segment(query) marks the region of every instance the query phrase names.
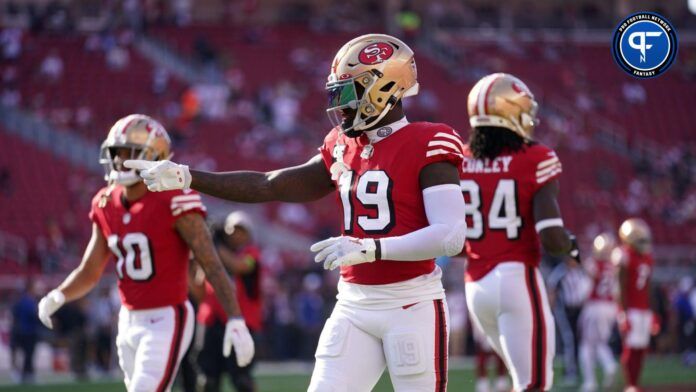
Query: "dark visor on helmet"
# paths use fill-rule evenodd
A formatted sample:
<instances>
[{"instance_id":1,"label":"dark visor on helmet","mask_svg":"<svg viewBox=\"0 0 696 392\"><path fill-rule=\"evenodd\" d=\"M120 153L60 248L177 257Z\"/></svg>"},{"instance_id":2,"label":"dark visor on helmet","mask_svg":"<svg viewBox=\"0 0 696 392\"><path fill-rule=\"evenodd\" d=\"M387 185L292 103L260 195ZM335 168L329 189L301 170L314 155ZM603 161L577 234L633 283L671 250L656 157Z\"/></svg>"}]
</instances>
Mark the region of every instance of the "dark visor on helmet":
<instances>
[{"instance_id":1,"label":"dark visor on helmet","mask_svg":"<svg viewBox=\"0 0 696 392\"><path fill-rule=\"evenodd\" d=\"M355 86L352 80L347 81L338 83L334 85L327 87L328 99L328 109L340 107L344 107L350 104L350 102L355 101L357 97Z\"/></svg>"}]
</instances>

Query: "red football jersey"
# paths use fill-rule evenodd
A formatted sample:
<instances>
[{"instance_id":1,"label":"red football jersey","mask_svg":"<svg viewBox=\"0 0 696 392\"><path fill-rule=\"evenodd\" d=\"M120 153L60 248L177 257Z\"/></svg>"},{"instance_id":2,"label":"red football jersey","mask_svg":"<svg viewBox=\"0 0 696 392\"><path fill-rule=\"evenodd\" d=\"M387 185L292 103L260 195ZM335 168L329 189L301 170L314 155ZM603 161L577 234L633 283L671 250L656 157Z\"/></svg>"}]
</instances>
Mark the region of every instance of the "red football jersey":
<instances>
[{"instance_id":1,"label":"red football jersey","mask_svg":"<svg viewBox=\"0 0 696 392\"><path fill-rule=\"evenodd\" d=\"M561 163L554 151L541 144L537 143L512 153L505 153L492 160L480 160L472 158L467 148L462 168L461 183L467 209L467 234L466 251L468 259L466 274L466 280L479 280L501 262L516 261L532 266L538 266L540 255L539 244L533 214L533 198L538 190L561 174Z\"/></svg>"},{"instance_id":2,"label":"red football jersey","mask_svg":"<svg viewBox=\"0 0 696 392\"><path fill-rule=\"evenodd\" d=\"M622 246L616 250L612 256L615 262L626 268L627 280L627 284L625 285L623 295L627 308L647 310L650 309L650 301L649 284L652 272L654 260L650 254L640 254L628 246Z\"/></svg>"},{"instance_id":3,"label":"red football jersey","mask_svg":"<svg viewBox=\"0 0 696 392\"><path fill-rule=\"evenodd\" d=\"M599 301L614 301L615 297L616 281L616 274L614 265L610 262L606 260L592 260L587 269L593 280L593 287L589 299Z\"/></svg>"},{"instance_id":4,"label":"red football jersey","mask_svg":"<svg viewBox=\"0 0 696 392\"><path fill-rule=\"evenodd\" d=\"M421 229L429 225L424 209L422 193L419 184L419 173L424 166L437 162L450 162L460 168L464 144L459 136L452 128L444 124L418 122L407 125L368 147L369 143L366 135L356 138L347 137L334 128L326 137L323 145L319 149L327 169L331 170L332 165L342 162L346 165L340 177L336 180L337 200L341 208L343 219L342 234L361 238L377 238L399 236ZM432 272L434 268L434 259L413 262L382 260L341 268L341 276L347 282L370 285L385 284L403 281ZM386 127L379 130L384 132L391 132L390 128Z\"/></svg>"},{"instance_id":5,"label":"red football jersey","mask_svg":"<svg viewBox=\"0 0 696 392\"><path fill-rule=\"evenodd\" d=\"M101 189L93 199L89 218L98 225L116 259L116 270L118 278L118 288L122 303L129 309L143 309L175 305L183 302L187 299L188 287L187 283L189 256L189 248L174 227L176 219L184 214L191 213L205 214L205 208L198 193L190 191L147 192L142 198L130 203L125 201L123 186L116 186L108 197L105 207L99 207L99 203L107 188Z\"/></svg>"},{"instance_id":6,"label":"red football jersey","mask_svg":"<svg viewBox=\"0 0 696 392\"><path fill-rule=\"evenodd\" d=\"M243 317L250 330L257 332L262 329L263 318L262 311L261 276L260 251L255 246L247 246L239 253L243 257L248 257L253 258L255 265L254 270L248 274L235 276L236 293ZM213 324L216 320L224 324L227 319L227 315L223 307L215 293L213 287L206 280L205 287L206 291L205 296L198 310L198 321L205 325L209 326Z\"/></svg>"}]
</instances>

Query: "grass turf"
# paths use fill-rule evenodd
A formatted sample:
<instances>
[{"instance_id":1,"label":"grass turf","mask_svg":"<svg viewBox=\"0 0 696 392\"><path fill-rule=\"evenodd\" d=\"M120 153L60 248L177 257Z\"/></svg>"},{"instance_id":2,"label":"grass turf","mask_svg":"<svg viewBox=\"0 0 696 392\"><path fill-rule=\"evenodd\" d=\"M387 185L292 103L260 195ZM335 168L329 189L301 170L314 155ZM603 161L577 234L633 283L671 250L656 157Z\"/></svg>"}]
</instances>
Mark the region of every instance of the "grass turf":
<instances>
[{"instance_id":1,"label":"grass turf","mask_svg":"<svg viewBox=\"0 0 696 392\"><path fill-rule=\"evenodd\" d=\"M696 369L683 366L676 357L661 358L653 357L647 359L641 381L648 391L696 391ZM125 390L123 384L117 380L112 382L71 383L19 386L0 385L0 391L7 392L28 392L39 391L72 392L121 392ZM264 375L257 378L259 392L286 392L305 391L309 381L309 375ZM454 369L449 372L448 391L473 391L475 380L473 369ZM380 392L393 391L387 374L385 374L373 391ZM553 391L575 391L578 387L566 388L555 386ZM227 385L224 391L232 391L231 386ZM616 385L622 384L620 376ZM181 391L176 387L173 391ZM556 381L559 373L557 370L556 375ZM619 386L614 389L620 391Z\"/></svg>"}]
</instances>

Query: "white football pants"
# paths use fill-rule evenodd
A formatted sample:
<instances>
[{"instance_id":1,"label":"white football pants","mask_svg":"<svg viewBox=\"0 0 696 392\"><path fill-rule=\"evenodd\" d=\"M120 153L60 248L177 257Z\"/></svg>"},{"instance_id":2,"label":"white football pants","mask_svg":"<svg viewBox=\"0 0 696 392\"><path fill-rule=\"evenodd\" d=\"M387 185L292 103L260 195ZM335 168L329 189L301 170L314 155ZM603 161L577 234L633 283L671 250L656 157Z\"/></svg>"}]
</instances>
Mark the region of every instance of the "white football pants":
<instances>
[{"instance_id":1,"label":"white football pants","mask_svg":"<svg viewBox=\"0 0 696 392\"><path fill-rule=\"evenodd\" d=\"M628 332L624 339L624 344L630 348L641 349L647 348L650 342L653 317L651 310L630 308L626 310L626 316L629 322L630 327Z\"/></svg>"},{"instance_id":2,"label":"white football pants","mask_svg":"<svg viewBox=\"0 0 696 392\"><path fill-rule=\"evenodd\" d=\"M579 356L583 378L583 384L587 390L592 390L597 387L596 375L595 373L596 361L598 358L602 367L605 377L612 377L617 368L617 363L608 344L616 319L618 311L617 306L613 301L607 301L592 300L587 302L583 308L579 318L580 328L580 345Z\"/></svg>"},{"instance_id":3,"label":"white football pants","mask_svg":"<svg viewBox=\"0 0 696 392\"><path fill-rule=\"evenodd\" d=\"M389 373L395 391L422 392L445 392L447 383L447 352L449 329L449 314L445 299L425 301L393 309L373 310L351 307L338 303L324 326L316 352L316 362L308 392L367 392L372 390L386 367Z\"/></svg>"},{"instance_id":4,"label":"white football pants","mask_svg":"<svg viewBox=\"0 0 696 392\"><path fill-rule=\"evenodd\" d=\"M468 307L472 321L484 332L493 348L505 362L513 381L514 391L533 390L547 390L551 388L553 379L553 359L555 351L555 324L549 305L544 282L538 269L527 266L520 262L506 262L499 265L478 281L466 282L465 288Z\"/></svg>"},{"instance_id":5,"label":"white football pants","mask_svg":"<svg viewBox=\"0 0 696 392\"><path fill-rule=\"evenodd\" d=\"M192 305L188 302L172 306L141 310L129 310L122 306L119 314L118 331L116 342L119 360L119 364L125 375L125 384L128 392L137 392L170 391L174 379L177 373L179 365L191 342L193 335L195 314Z\"/></svg>"}]
</instances>

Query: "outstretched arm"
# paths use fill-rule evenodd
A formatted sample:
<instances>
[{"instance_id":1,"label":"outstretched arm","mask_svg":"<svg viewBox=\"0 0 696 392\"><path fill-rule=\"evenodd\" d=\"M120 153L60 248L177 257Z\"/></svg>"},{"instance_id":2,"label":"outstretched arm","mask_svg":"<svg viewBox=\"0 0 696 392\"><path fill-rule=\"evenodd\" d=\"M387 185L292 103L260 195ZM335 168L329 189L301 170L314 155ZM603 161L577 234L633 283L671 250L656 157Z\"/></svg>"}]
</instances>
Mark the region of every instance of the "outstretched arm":
<instances>
[{"instance_id":1,"label":"outstretched arm","mask_svg":"<svg viewBox=\"0 0 696 392\"><path fill-rule=\"evenodd\" d=\"M307 162L301 165L268 172L238 171L214 173L189 169L187 165L181 165L168 161L155 162L138 160L131 160L124 162L126 167L140 170L140 174L151 191L160 191L174 189L191 188L216 197L236 202L255 203L273 201L296 202L306 202L319 199L330 193L334 189L334 185L320 155L316 155Z\"/></svg>"}]
</instances>

